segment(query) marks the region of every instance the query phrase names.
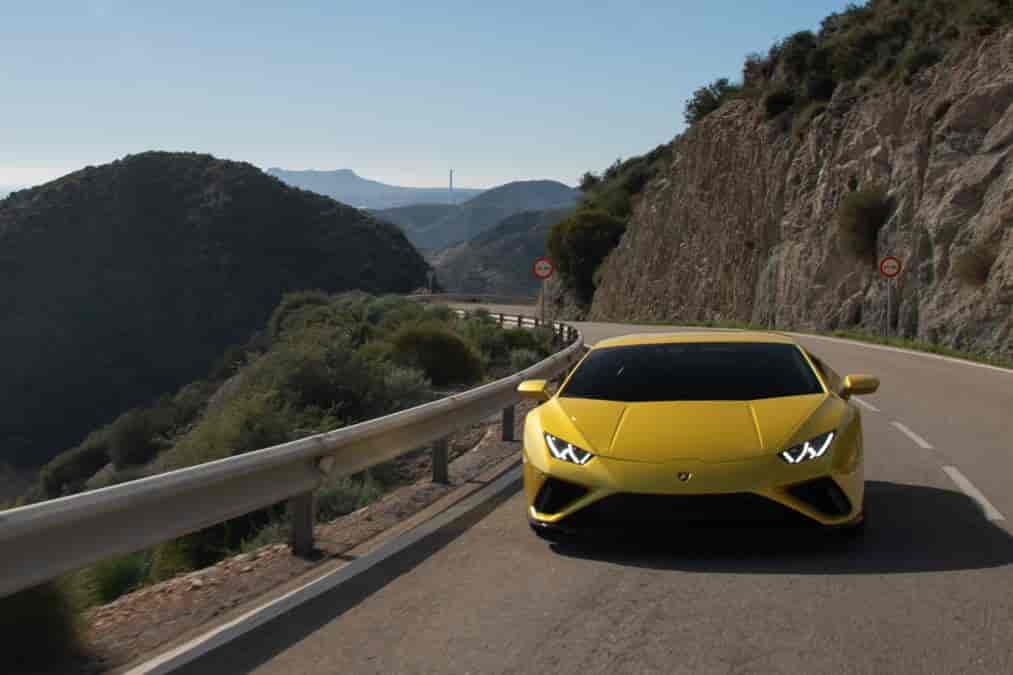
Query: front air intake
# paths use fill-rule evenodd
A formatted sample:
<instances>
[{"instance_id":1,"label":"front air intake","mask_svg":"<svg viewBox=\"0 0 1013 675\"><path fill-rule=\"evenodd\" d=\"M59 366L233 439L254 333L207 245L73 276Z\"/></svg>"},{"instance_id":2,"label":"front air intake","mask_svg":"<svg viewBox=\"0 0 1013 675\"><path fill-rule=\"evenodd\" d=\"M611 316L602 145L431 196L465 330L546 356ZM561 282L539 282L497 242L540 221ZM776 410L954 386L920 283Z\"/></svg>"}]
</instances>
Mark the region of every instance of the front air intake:
<instances>
[{"instance_id":1,"label":"front air intake","mask_svg":"<svg viewBox=\"0 0 1013 675\"><path fill-rule=\"evenodd\" d=\"M789 494L813 508L828 516L844 516L851 512L852 506L849 499L835 481L828 477L824 477L795 485L786 490Z\"/></svg>"},{"instance_id":2,"label":"front air intake","mask_svg":"<svg viewBox=\"0 0 1013 675\"><path fill-rule=\"evenodd\" d=\"M585 487L555 478L550 476L543 484L534 501L534 507L539 513L550 514L557 513L587 493L589 491Z\"/></svg>"}]
</instances>

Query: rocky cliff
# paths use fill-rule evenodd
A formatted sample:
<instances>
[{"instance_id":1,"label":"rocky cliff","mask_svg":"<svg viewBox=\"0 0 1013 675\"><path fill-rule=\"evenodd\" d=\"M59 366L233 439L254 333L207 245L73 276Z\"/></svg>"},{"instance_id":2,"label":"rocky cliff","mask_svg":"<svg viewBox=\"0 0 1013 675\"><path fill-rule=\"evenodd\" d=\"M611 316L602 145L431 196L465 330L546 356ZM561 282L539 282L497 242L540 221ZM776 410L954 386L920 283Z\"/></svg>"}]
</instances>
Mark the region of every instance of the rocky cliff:
<instances>
[{"instance_id":1,"label":"rocky cliff","mask_svg":"<svg viewBox=\"0 0 1013 675\"><path fill-rule=\"evenodd\" d=\"M888 322L894 334L1013 357L1013 31L1007 29L950 54L906 84L861 80L840 85L822 113L807 122L791 110L770 120L746 99L728 103L673 141L671 163L638 195L626 233L605 262L589 314L593 319L737 319L785 329L829 329L855 327L880 332ZM875 187L887 190L889 217L876 236L875 250L861 257L848 251L836 225L842 200L850 192ZM897 278L891 315L886 317L886 285L877 271L876 258L890 254L902 259L905 271ZM556 293L557 307L565 306L565 296Z\"/></svg>"}]
</instances>

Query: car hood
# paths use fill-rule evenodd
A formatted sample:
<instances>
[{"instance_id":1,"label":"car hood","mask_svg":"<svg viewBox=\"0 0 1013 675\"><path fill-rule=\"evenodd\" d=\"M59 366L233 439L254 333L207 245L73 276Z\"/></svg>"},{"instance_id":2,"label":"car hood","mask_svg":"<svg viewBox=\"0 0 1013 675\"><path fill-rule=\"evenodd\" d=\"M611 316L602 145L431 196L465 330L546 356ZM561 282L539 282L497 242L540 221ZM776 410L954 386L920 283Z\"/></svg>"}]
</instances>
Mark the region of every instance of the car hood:
<instances>
[{"instance_id":1,"label":"car hood","mask_svg":"<svg viewBox=\"0 0 1013 675\"><path fill-rule=\"evenodd\" d=\"M572 398L556 398L551 401L542 422L546 430L580 446L599 456L632 461L659 462L687 459L715 462L734 461L769 455L773 451L786 447L796 433L829 398L824 394L809 395L750 401L700 401L632 403Z\"/></svg>"}]
</instances>

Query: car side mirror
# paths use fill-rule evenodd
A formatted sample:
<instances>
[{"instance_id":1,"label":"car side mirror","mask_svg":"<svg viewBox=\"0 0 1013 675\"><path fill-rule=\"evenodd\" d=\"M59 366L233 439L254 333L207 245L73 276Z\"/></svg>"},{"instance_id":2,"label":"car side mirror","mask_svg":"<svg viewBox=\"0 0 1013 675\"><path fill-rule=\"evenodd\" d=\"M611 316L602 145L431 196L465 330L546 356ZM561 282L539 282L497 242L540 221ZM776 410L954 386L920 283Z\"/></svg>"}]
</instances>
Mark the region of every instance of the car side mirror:
<instances>
[{"instance_id":1,"label":"car side mirror","mask_svg":"<svg viewBox=\"0 0 1013 675\"><path fill-rule=\"evenodd\" d=\"M840 396L846 399L854 395L862 395L875 393L878 389L880 383L879 378L873 376L860 374L853 374L845 376L840 392Z\"/></svg>"},{"instance_id":2,"label":"car side mirror","mask_svg":"<svg viewBox=\"0 0 1013 675\"><path fill-rule=\"evenodd\" d=\"M523 398L543 402L550 398L547 388L547 380L528 380L523 382L518 386L517 390Z\"/></svg>"}]
</instances>

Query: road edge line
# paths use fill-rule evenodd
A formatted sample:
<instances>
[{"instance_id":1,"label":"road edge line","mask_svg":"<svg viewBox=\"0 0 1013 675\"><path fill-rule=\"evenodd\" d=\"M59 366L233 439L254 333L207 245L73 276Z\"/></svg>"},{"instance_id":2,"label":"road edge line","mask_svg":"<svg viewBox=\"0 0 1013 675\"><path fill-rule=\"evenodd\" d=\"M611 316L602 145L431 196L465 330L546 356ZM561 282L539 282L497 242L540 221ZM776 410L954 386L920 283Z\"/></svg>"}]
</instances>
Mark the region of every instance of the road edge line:
<instances>
[{"instance_id":1,"label":"road edge line","mask_svg":"<svg viewBox=\"0 0 1013 675\"><path fill-rule=\"evenodd\" d=\"M490 483L482 487L416 527L384 543L364 556L246 612L232 620L196 637L177 647L121 672L125 675L161 675L172 672L225 645L314 598L331 591L378 564L416 544L508 491L519 487L521 480L520 462L518 458Z\"/></svg>"}]
</instances>

